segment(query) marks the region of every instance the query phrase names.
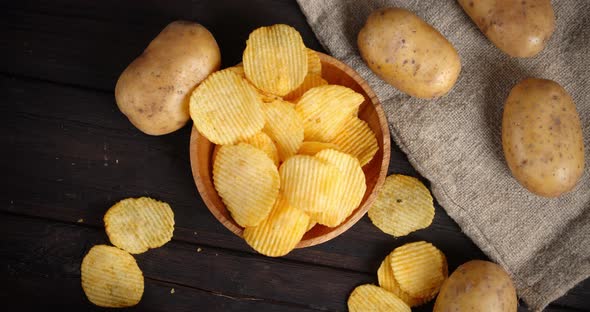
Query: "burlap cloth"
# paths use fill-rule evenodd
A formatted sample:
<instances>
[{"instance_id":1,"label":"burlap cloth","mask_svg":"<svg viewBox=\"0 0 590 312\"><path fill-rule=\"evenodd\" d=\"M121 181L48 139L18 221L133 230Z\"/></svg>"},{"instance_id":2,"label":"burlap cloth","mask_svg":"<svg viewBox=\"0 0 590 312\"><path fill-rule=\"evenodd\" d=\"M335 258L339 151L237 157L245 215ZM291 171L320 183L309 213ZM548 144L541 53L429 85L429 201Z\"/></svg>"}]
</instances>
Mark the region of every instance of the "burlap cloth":
<instances>
[{"instance_id":1,"label":"burlap cloth","mask_svg":"<svg viewBox=\"0 0 590 312\"><path fill-rule=\"evenodd\" d=\"M590 0L553 1L556 18L556 29L543 52L535 57L526 59L510 58L495 47L477 28L455 0L380 1L348 0L297 0L316 36L330 54L351 66L365 78L377 94L385 110L394 140L407 155L413 166L430 181L433 194L441 205L471 239L492 259L503 266L512 276L521 298L534 310L540 310L590 275L590 126ZM503 104L512 86L525 77L551 78L561 84L573 97L581 119L585 141L586 169L581 180L572 192L557 199L548 199L536 196L523 189L512 176L504 160L501 143L501 125ZM378 8L394 6L409 9L440 31L456 48L461 58L463 72L450 94L436 100L422 100L409 97L384 82L371 72L359 56L356 41L357 35L370 13Z\"/></svg>"}]
</instances>

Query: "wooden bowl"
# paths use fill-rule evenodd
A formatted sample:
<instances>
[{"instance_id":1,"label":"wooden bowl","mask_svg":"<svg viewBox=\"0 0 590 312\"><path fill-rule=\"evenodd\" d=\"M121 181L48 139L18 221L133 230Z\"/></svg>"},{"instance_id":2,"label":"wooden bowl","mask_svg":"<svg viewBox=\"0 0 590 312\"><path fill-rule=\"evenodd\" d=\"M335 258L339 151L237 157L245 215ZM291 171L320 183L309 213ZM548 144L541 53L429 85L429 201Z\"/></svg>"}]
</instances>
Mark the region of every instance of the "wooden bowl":
<instances>
[{"instance_id":1,"label":"wooden bowl","mask_svg":"<svg viewBox=\"0 0 590 312\"><path fill-rule=\"evenodd\" d=\"M319 53L322 64L322 77L330 83L348 87L363 95L366 99L361 105L359 111L359 118L367 122L375 134L379 145L379 150L371 161L363 167L366 178L367 188L363 200L357 209L339 226L331 228L320 225L316 226L305 234L297 248L301 248L316 245L327 241L343 233L362 218L372 204L386 176L390 158L390 134L385 116L377 97L365 81L351 68L334 58L323 53ZM215 190L212 178L212 155L215 145L209 141L193 127L190 142L190 157L193 176L200 195L210 211L224 226L237 235L242 237L243 229L233 219Z\"/></svg>"}]
</instances>

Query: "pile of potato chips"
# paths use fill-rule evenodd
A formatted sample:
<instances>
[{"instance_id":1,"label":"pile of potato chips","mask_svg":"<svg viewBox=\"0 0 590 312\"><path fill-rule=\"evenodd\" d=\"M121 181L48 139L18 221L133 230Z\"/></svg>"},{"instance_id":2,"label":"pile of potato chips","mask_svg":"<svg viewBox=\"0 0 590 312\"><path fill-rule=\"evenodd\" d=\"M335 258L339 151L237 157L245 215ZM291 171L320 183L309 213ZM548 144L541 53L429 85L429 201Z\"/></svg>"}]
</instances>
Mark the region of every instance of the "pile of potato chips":
<instances>
[{"instance_id":1,"label":"pile of potato chips","mask_svg":"<svg viewBox=\"0 0 590 312\"><path fill-rule=\"evenodd\" d=\"M444 281L448 276L448 267L446 258L442 252L430 243L420 241L403 245L393 250L383 261L377 272L380 287L368 284L355 287L348 300L349 311L353 312L358 311L411 311L410 307L415 307L423 304L433 299L439 291Z\"/></svg>"},{"instance_id":2,"label":"pile of potato chips","mask_svg":"<svg viewBox=\"0 0 590 312\"><path fill-rule=\"evenodd\" d=\"M422 241L406 244L395 249L382 261L377 273L380 287L368 284L359 286L353 290L348 301L349 311L390 311L409 312L411 307L419 306L433 299L439 291L442 284L448 276L448 267L445 255L432 244ZM368 211L368 215L374 225L387 234L398 237L406 235L414 231L428 227L432 223L435 212L432 196L424 184L415 178L398 174L394 174L387 177L372 206Z\"/></svg>"},{"instance_id":3,"label":"pile of potato chips","mask_svg":"<svg viewBox=\"0 0 590 312\"><path fill-rule=\"evenodd\" d=\"M359 106L366 100L362 95L344 86L330 84L323 78L320 58L316 52L306 48L299 33L290 26L279 24L254 30L249 36L241 64L213 73L196 88L190 99L190 114L198 131L216 146L213 155L213 180L215 188L235 222L244 228L243 237L250 246L260 253L269 256L282 256L294 249L305 233L317 223L329 227L339 226L359 206L366 191L366 182L362 167L372 159L379 148L375 135L366 122L358 118Z\"/></svg>"},{"instance_id":4,"label":"pile of potato chips","mask_svg":"<svg viewBox=\"0 0 590 312\"><path fill-rule=\"evenodd\" d=\"M97 306L106 307L127 307L135 305L140 301L144 290L144 281L143 274L132 255L142 253L151 248L160 247L172 239L174 228L174 216L171 207L166 203L149 198L143 197L123 199L108 210L104 217L106 231L112 244L116 246L99 245L93 246L83 259L81 266L81 279L82 287L89 300Z\"/></svg>"}]
</instances>

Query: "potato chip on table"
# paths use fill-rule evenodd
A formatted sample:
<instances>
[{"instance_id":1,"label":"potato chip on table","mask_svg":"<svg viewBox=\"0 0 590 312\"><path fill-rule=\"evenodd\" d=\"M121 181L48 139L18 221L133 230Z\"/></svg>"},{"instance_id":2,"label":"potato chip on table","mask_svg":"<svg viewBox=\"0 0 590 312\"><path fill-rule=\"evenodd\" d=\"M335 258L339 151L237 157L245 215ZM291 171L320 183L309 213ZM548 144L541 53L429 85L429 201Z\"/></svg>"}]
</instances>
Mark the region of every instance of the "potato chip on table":
<instances>
[{"instance_id":1,"label":"potato chip on table","mask_svg":"<svg viewBox=\"0 0 590 312\"><path fill-rule=\"evenodd\" d=\"M382 262L377 272L378 279L380 287L384 288L386 290L391 292L404 301L405 303L411 307L417 306L423 303L419 300L415 299L402 290L401 289L398 282L395 279L391 265L390 256L389 254Z\"/></svg>"},{"instance_id":2,"label":"potato chip on table","mask_svg":"<svg viewBox=\"0 0 590 312\"><path fill-rule=\"evenodd\" d=\"M261 27L255 30L249 35L243 55L243 63L246 76L257 88L262 90L279 96L283 96L295 89L302 83L308 71L308 59L307 50L299 33L293 27L282 24L278 24L267 27Z\"/></svg>"},{"instance_id":3,"label":"potato chip on table","mask_svg":"<svg viewBox=\"0 0 590 312\"><path fill-rule=\"evenodd\" d=\"M336 166L341 173L342 178L339 184L340 190L337 191L339 195L337 203L320 212L311 212L309 216L320 224L332 227L336 226L343 222L359 205L366 191L366 185L365 176L358 159L350 155L331 149L324 149L315 155L315 157L326 162Z\"/></svg>"},{"instance_id":4,"label":"potato chip on table","mask_svg":"<svg viewBox=\"0 0 590 312\"><path fill-rule=\"evenodd\" d=\"M277 257L285 255L295 248L300 241L310 225L310 219L308 215L300 209L291 206L284 196L279 196L268 217L258 225L253 227L247 227L244 229L243 236L246 242L254 249L260 253L272 257Z\"/></svg>"},{"instance_id":5,"label":"potato chip on table","mask_svg":"<svg viewBox=\"0 0 590 312\"><path fill-rule=\"evenodd\" d=\"M107 211L104 217L105 229L108 236L112 244L122 249L135 254L142 253L151 248L156 248L161 246L170 241L173 235L174 227L174 215L170 206L166 203L145 197L139 198L130 198L119 201Z\"/></svg>"},{"instance_id":6,"label":"potato chip on table","mask_svg":"<svg viewBox=\"0 0 590 312\"><path fill-rule=\"evenodd\" d=\"M240 143L236 145L224 145L219 148L213 167L213 180L215 188L235 221L242 227L256 226L268 216L278 196L280 182L277 168L272 160L268 157L266 153L246 143Z\"/></svg>"},{"instance_id":7,"label":"potato chip on table","mask_svg":"<svg viewBox=\"0 0 590 312\"><path fill-rule=\"evenodd\" d=\"M435 297L447 276L446 260L441 251L431 244L420 240L419 242L409 243L395 249L390 255L390 262L394 277L398 284L400 289L409 296L421 303L429 301Z\"/></svg>"},{"instance_id":8,"label":"potato chip on table","mask_svg":"<svg viewBox=\"0 0 590 312\"><path fill-rule=\"evenodd\" d=\"M255 134L263 128L265 121L262 109L262 100L254 87L241 77L230 70L225 69L212 74L199 85L192 94L190 100L190 114L196 128L210 141L216 144L234 144Z\"/></svg>"},{"instance_id":9,"label":"potato chip on table","mask_svg":"<svg viewBox=\"0 0 590 312\"><path fill-rule=\"evenodd\" d=\"M137 304L141 299L144 289L144 277L133 256L126 252L115 247L104 245L96 245L90 249L84 258L81 265L81 282L84 293L93 304L103 307L129 307Z\"/></svg>"},{"instance_id":10,"label":"potato chip on table","mask_svg":"<svg viewBox=\"0 0 590 312\"><path fill-rule=\"evenodd\" d=\"M375 201L369 210L368 215L374 225L384 232L397 237L406 235L414 231L428 227L433 221L435 210L433 203L433 199L428 189L417 178L396 174L387 177Z\"/></svg>"},{"instance_id":11,"label":"potato chip on table","mask_svg":"<svg viewBox=\"0 0 590 312\"><path fill-rule=\"evenodd\" d=\"M386 312L410 312L411 310L407 304L395 295L378 286L366 284L355 288L349 297L348 302L348 308L350 312L381 311Z\"/></svg>"}]
</instances>

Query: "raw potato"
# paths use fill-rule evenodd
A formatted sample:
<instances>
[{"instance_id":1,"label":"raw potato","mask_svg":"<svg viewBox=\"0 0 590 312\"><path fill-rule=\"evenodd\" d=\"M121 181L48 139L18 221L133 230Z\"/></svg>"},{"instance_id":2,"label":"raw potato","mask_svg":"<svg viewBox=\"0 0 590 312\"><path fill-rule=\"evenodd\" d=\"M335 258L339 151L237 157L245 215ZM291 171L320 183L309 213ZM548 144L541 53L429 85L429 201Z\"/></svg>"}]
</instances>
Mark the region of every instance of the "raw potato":
<instances>
[{"instance_id":1,"label":"raw potato","mask_svg":"<svg viewBox=\"0 0 590 312\"><path fill-rule=\"evenodd\" d=\"M517 302L516 291L510 278L506 272L499 266L491 262L478 260L472 260L458 267L455 271L443 284L434 306L433 312L454 311L505 312L517 312Z\"/></svg>"},{"instance_id":2,"label":"raw potato","mask_svg":"<svg viewBox=\"0 0 590 312\"><path fill-rule=\"evenodd\" d=\"M550 80L528 78L517 84L511 91L505 103L502 124L502 143L506 161L515 178L526 188L537 195L549 197L556 197L572 189L576 184L584 170L584 146L580 120L574 102L565 89L555 82Z\"/></svg>"},{"instance_id":3,"label":"raw potato","mask_svg":"<svg viewBox=\"0 0 590 312\"><path fill-rule=\"evenodd\" d=\"M459 75L461 68L460 58L452 44L435 29L410 11L398 8L385 8L372 13L358 35L358 46L361 56L370 68L374 72L385 81L401 91L415 97L427 99L439 97L447 93L454 85Z\"/></svg>"},{"instance_id":4,"label":"raw potato","mask_svg":"<svg viewBox=\"0 0 590 312\"><path fill-rule=\"evenodd\" d=\"M495 0L458 0L459 4L491 42L508 55L515 57L530 57L539 53L544 47L554 30L555 26L555 16L550 0L499 1Z\"/></svg>"},{"instance_id":5,"label":"raw potato","mask_svg":"<svg viewBox=\"0 0 590 312\"><path fill-rule=\"evenodd\" d=\"M143 53L130 64L120 76L115 89L115 95L117 104L122 113L127 116L131 123L144 133L152 135L161 135L173 132L184 126L189 119L189 98L193 89L211 73L219 69L220 63L220 53L219 48L213 36L206 28L199 24L185 21L175 21L167 26L148 46Z\"/></svg>"}]
</instances>

